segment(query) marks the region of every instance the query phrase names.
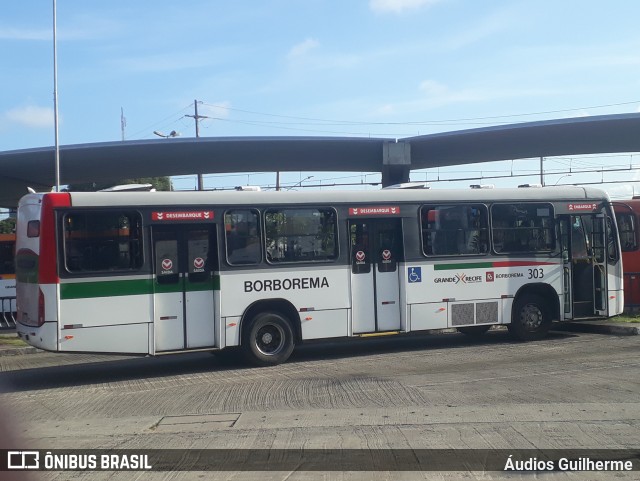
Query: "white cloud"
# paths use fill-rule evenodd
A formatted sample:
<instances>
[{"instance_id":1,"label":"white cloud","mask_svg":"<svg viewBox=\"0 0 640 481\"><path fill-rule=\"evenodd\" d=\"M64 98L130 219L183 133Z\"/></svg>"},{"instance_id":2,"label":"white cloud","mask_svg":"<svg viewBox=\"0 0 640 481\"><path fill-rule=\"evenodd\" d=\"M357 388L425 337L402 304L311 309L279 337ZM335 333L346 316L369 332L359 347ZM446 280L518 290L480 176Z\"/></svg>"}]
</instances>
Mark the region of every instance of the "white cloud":
<instances>
[{"instance_id":1,"label":"white cloud","mask_svg":"<svg viewBox=\"0 0 640 481\"><path fill-rule=\"evenodd\" d=\"M0 39L5 40L37 40L39 41L52 39L52 29L47 29L36 30L34 29L22 29L11 27L0 27Z\"/></svg>"},{"instance_id":2,"label":"white cloud","mask_svg":"<svg viewBox=\"0 0 640 481\"><path fill-rule=\"evenodd\" d=\"M441 2L443 0L370 0L369 5L372 10L377 13L387 13L385 12L401 13L407 10L414 10L423 7L428 7Z\"/></svg>"},{"instance_id":3,"label":"white cloud","mask_svg":"<svg viewBox=\"0 0 640 481\"><path fill-rule=\"evenodd\" d=\"M434 96L432 97L444 95L448 93L448 88L444 85L436 81L432 80L426 80L420 83L419 89L423 92L429 96Z\"/></svg>"},{"instance_id":4,"label":"white cloud","mask_svg":"<svg viewBox=\"0 0 640 481\"><path fill-rule=\"evenodd\" d=\"M115 36L123 27L118 23L107 18L99 16L79 15L75 15L71 19L67 19L64 23L59 21L57 25L56 33L58 41L81 41ZM53 33L52 26L48 26L41 28L17 27L0 24L0 40L29 41L44 41L51 42L53 38Z\"/></svg>"},{"instance_id":5,"label":"white cloud","mask_svg":"<svg viewBox=\"0 0 640 481\"><path fill-rule=\"evenodd\" d=\"M308 38L291 48L287 56L290 60L303 57L304 56L314 49L315 49L320 45L319 41L313 38Z\"/></svg>"},{"instance_id":6,"label":"white cloud","mask_svg":"<svg viewBox=\"0 0 640 481\"><path fill-rule=\"evenodd\" d=\"M144 55L132 57L120 57L116 59L112 59L108 61L114 68L123 71L139 73L147 73L175 71L208 67L221 64L228 61L235 56L241 55L241 51L233 47L228 47L215 47L207 49L199 49L188 52L180 52L174 51Z\"/></svg>"},{"instance_id":7,"label":"white cloud","mask_svg":"<svg viewBox=\"0 0 640 481\"><path fill-rule=\"evenodd\" d=\"M505 32L513 32L518 30L522 24L523 20L523 16L516 7L511 6L493 12L490 14L476 20L473 25L457 32L457 33L443 41L443 46L453 50L462 48L479 42Z\"/></svg>"},{"instance_id":8,"label":"white cloud","mask_svg":"<svg viewBox=\"0 0 640 481\"><path fill-rule=\"evenodd\" d=\"M31 128L43 128L53 126L54 120L54 113L52 108L32 106L28 106L24 107L20 107L9 110L4 115L6 120L11 123L16 123Z\"/></svg>"}]
</instances>

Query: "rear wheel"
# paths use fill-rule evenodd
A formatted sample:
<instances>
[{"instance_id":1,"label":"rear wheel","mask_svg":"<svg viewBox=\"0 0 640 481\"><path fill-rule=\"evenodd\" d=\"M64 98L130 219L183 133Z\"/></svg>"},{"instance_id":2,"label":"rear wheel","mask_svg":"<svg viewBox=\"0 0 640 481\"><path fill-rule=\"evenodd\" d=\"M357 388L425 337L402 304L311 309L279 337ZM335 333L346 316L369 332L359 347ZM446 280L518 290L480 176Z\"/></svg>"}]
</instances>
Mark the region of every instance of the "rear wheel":
<instances>
[{"instance_id":1,"label":"rear wheel","mask_svg":"<svg viewBox=\"0 0 640 481\"><path fill-rule=\"evenodd\" d=\"M470 337L475 338L480 337L486 333L490 329L491 325L480 325L476 326L457 327L458 331Z\"/></svg>"},{"instance_id":2,"label":"rear wheel","mask_svg":"<svg viewBox=\"0 0 640 481\"><path fill-rule=\"evenodd\" d=\"M513 306L512 315L512 322L508 326L510 333L517 339L525 341L538 340L545 337L551 325L551 311L544 297L534 294L524 294L516 299Z\"/></svg>"},{"instance_id":3,"label":"rear wheel","mask_svg":"<svg viewBox=\"0 0 640 481\"><path fill-rule=\"evenodd\" d=\"M263 312L255 316L244 331L242 346L245 358L251 363L258 366L265 366L276 365L286 361L292 353L294 346L293 330L289 321L286 317L277 312Z\"/></svg>"}]
</instances>

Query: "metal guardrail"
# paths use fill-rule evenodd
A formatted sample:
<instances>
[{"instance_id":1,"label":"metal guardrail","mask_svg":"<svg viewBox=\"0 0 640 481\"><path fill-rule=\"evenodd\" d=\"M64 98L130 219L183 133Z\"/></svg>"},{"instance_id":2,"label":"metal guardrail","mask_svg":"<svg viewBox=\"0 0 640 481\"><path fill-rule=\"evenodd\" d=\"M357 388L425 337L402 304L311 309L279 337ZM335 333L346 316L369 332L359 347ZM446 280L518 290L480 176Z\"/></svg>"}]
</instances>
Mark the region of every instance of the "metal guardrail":
<instances>
[{"instance_id":1,"label":"metal guardrail","mask_svg":"<svg viewBox=\"0 0 640 481\"><path fill-rule=\"evenodd\" d=\"M16 304L16 297L15 296L11 297L0 297L1 310L0 313L0 330L5 329L14 329L16 326L16 317L17 313Z\"/></svg>"}]
</instances>

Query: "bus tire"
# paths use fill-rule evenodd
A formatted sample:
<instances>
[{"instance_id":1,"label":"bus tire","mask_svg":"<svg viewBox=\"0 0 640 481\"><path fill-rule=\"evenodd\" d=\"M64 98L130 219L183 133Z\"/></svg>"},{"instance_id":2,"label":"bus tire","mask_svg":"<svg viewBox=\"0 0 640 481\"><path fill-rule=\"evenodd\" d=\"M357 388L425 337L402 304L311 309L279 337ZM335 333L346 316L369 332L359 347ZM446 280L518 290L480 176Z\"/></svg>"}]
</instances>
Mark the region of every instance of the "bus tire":
<instances>
[{"instance_id":1,"label":"bus tire","mask_svg":"<svg viewBox=\"0 0 640 481\"><path fill-rule=\"evenodd\" d=\"M545 337L551 325L551 312L544 297L534 294L523 294L517 298L513 305L511 324L508 325L508 329L512 336L517 339L523 341L531 341L541 339Z\"/></svg>"},{"instance_id":2,"label":"bus tire","mask_svg":"<svg viewBox=\"0 0 640 481\"><path fill-rule=\"evenodd\" d=\"M294 337L291 325L287 318L278 312L263 312L256 315L251 321L244 332L242 345L245 358L248 362L257 366L270 366L279 364L285 362L291 354L294 348Z\"/></svg>"},{"instance_id":3,"label":"bus tire","mask_svg":"<svg viewBox=\"0 0 640 481\"><path fill-rule=\"evenodd\" d=\"M457 330L467 336L472 338L476 338L480 337L486 333L491 327L491 325L479 325L475 326L458 327Z\"/></svg>"}]
</instances>

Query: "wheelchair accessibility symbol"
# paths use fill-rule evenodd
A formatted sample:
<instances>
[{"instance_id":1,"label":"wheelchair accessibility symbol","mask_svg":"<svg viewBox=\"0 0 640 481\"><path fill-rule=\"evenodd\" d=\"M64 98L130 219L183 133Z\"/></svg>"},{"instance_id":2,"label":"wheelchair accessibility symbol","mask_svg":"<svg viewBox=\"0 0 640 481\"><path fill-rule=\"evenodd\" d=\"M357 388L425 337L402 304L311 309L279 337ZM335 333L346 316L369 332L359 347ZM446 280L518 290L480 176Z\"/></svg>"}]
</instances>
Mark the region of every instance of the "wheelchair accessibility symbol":
<instances>
[{"instance_id":1,"label":"wheelchair accessibility symbol","mask_svg":"<svg viewBox=\"0 0 640 481\"><path fill-rule=\"evenodd\" d=\"M421 267L408 267L408 282L410 283L414 283L421 282Z\"/></svg>"}]
</instances>

